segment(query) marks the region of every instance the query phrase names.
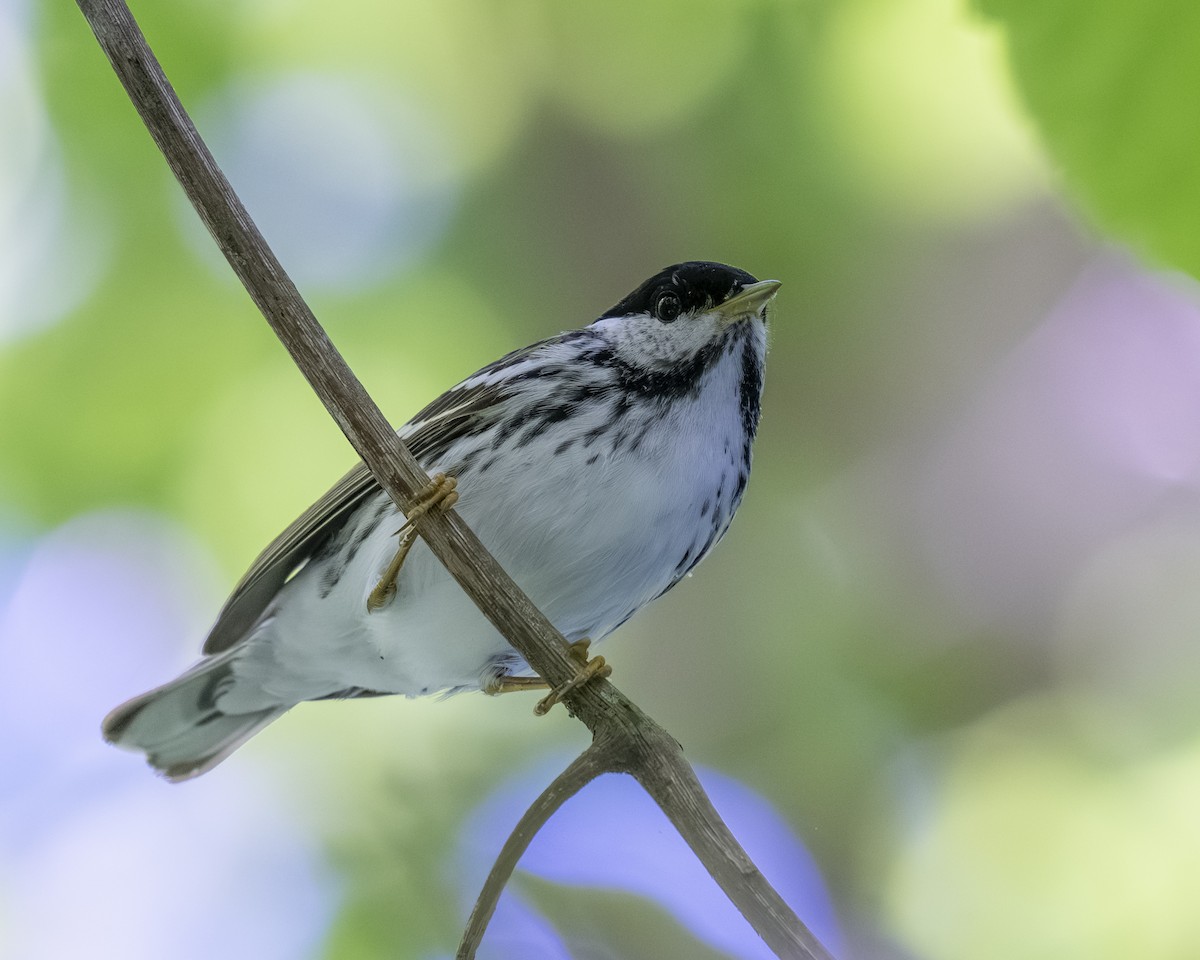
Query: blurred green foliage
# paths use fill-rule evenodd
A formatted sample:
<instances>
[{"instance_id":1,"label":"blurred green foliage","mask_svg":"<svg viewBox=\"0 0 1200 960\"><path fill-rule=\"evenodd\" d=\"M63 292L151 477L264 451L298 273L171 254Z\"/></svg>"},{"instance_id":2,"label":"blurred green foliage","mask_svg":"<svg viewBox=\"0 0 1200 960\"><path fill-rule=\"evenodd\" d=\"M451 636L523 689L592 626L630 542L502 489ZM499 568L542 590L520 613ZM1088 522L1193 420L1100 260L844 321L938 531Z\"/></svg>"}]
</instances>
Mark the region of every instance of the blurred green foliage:
<instances>
[{"instance_id":1,"label":"blurred green foliage","mask_svg":"<svg viewBox=\"0 0 1200 960\"><path fill-rule=\"evenodd\" d=\"M1043 3L1032 0L974 0L979 10L1004 24L1016 80L1031 113L1071 192L1081 199L1100 225L1159 262L1200 276L1200 242L1193 220L1200 180L1195 176L1195 131L1200 123L1200 106L1190 93L1200 84L1200 7L1188 0L1168 0Z\"/></svg>"}]
</instances>

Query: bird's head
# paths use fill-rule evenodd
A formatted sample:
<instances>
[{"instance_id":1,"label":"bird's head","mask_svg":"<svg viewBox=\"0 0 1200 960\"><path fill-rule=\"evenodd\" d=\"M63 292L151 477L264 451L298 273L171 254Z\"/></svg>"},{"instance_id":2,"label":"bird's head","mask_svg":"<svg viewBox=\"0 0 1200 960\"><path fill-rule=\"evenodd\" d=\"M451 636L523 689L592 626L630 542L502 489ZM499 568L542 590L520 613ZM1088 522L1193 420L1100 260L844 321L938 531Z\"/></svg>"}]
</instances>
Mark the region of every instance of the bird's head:
<instances>
[{"instance_id":1,"label":"bird's head","mask_svg":"<svg viewBox=\"0 0 1200 960\"><path fill-rule=\"evenodd\" d=\"M694 359L702 353L713 354L731 337L751 326L765 324L768 307L781 285L777 280L758 281L745 271L715 262L693 261L670 266L650 278L591 324L604 333L618 359L631 366L664 368Z\"/></svg>"}]
</instances>

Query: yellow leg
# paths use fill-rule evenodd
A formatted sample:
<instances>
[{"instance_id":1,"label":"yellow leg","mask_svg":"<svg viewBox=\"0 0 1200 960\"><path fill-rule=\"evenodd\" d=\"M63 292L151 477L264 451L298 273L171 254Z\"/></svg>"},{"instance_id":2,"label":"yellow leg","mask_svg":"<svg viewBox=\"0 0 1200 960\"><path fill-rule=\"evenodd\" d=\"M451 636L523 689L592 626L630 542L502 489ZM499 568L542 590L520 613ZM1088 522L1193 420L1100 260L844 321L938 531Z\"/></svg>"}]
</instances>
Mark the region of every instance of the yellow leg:
<instances>
[{"instance_id":1,"label":"yellow leg","mask_svg":"<svg viewBox=\"0 0 1200 960\"><path fill-rule=\"evenodd\" d=\"M456 492L457 481L455 477L440 473L433 477L431 483L417 494L414 505L410 508L405 522L396 533L400 538L396 554L367 599L367 609L369 613L375 612L388 604L394 596L396 589L396 582L404 561L415 541L416 532L414 522L431 509L449 510L458 500L460 495Z\"/></svg>"},{"instance_id":2,"label":"yellow leg","mask_svg":"<svg viewBox=\"0 0 1200 960\"><path fill-rule=\"evenodd\" d=\"M549 684L540 677L526 677L505 675L497 677L484 686L483 691L486 695L493 696L509 693L549 689Z\"/></svg>"},{"instance_id":3,"label":"yellow leg","mask_svg":"<svg viewBox=\"0 0 1200 960\"><path fill-rule=\"evenodd\" d=\"M369 613L373 613L387 605L394 596L396 589L396 581L403 563L415 540L415 531L412 527L398 531L400 539L397 551L389 565L380 579L369 595L367 601L367 609Z\"/></svg>"},{"instance_id":4,"label":"yellow leg","mask_svg":"<svg viewBox=\"0 0 1200 960\"><path fill-rule=\"evenodd\" d=\"M542 717L567 693L595 677L609 677L613 671L602 655L589 659L587 655L591 641L585 638L570 644L570 656L579 663L579 670L572 679L553 689L535 705L534 714ZM484 692L490 695L498 695L504 693L548 689L550 685L540 677L500 676L484 687Z\"/></svg>"}]
</instances>

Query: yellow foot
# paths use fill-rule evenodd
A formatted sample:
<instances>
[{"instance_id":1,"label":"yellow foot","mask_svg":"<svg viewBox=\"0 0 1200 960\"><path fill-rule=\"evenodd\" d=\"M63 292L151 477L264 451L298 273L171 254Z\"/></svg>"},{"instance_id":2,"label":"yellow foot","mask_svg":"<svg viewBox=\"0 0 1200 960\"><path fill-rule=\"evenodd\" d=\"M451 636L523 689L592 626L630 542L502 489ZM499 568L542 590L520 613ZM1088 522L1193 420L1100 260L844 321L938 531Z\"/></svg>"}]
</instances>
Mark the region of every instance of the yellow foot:
<instances>
[{"instance_id":1,"label":"yellow foot","mask_svg":"<svg viewBox=\"0 0 1200 960\"><path fill-rule=\"evenodd\" d=\"M544 716L563 696L594 678L606 678L612 674L612 668L606 662L603 656L587 658L591 640L584 638L569 645L571 657L579 663L579 669L573 678L553 689L534 706L535 716Z\"/></svg>"},{"instance_id":2,"label":"yellow foot","mask_svg":"<svg viewBox=\"0 0 1200 960\"><path fill-rule=\"evenodd\" d=\"M483 687L483 692L490 696L494 696L507 693L520 692L535 690L544 690L549 688L549 684L540 677L528 677L504 675L495 678Z\"/></svg>"},{"instance_id":3,"label":"yellow foot","mask_svg":"<svg viewBox=\"0 0 1200 960\"><path fill-rule=\"evenodd\" d=\"M612 669L600 655L588 660L588 647L592 646L591 640L578 640L569 644L571 657L580 667L574 676L565 683L559 685L539 700L533 711L535 715L545 716L554 705L578 686L585 684L594 677L612 677ZM546 690L550 684L540 677L498 677L484 688L484 693L493 696L500 694L512 694L524 690Z\"/></svg>"},{"instance_id":4,"label":"yellow foot","mask_svg":"<svg viewBox=\"0 0 1200 960\"><path fill-rule=\"evenodd\" d=\"M545 716L556 703L577 686L585 684L594 677L612 677L612 669L600 655L588 660L588 647L592 646L591 640L578 640L569 644L571 657L581 667L573 678L547 693L533 709L534 715ZM548 690L551 686L540 677L498 677L484 687L484 691L489 697L501 694L516 694L525 690Z\"/></svg>"},{"instance_id":5,"label":"yellow foot","mask_svg":"<svg viewBox=\"0 0 1200 960\"><path fill-rule=\"evenodd\" d=\"M439 472L432 479L430 484L418 492L413 505L408 511L406 520L396 533L400 538L396 554L368 597L366 606L369 613L375 612L388 604L395 595L397 578L404 562L415 541L416 530L414 524L416 520L432 509L448 510L458 501L457 478Z\"/></svg>"},{"instance_id":6,"label":"yellow foot","mask_svg":"<svg viewBox=\"0 0 1200 960\"><path fill-rule=\"evenodd\" d=\"M602 656L587 659L590 640L586 638L569 644L569 655L580 665L577 674L570 680L549 692L534 708L535 715L543 716L567 693L595 677L609 677L613 671ZM504 675L496 678L482 688L487 695L497 695L505 693L549 689L549 684L541 677L521 677Z\"/></svg>"}]
</instances>

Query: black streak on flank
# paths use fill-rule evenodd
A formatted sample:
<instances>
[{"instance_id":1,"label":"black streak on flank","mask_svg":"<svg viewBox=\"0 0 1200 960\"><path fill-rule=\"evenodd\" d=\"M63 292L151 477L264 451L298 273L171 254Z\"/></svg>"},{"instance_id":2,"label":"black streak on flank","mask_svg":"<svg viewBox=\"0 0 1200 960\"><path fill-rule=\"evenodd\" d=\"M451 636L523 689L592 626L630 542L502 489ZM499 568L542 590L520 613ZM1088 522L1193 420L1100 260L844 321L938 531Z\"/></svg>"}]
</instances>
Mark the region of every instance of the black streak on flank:
<instances>
[{"instance_id":1,"label":"black streak on flank","mask_svg":"<svg viewBox=\"0 0 1200 960\"><path fill-rule=\"evenodd\" d=\"M611 428L612 424L609 422L593 428L583 435L583 444L585 448L589 447L598 439Z\"/></svg>"},{"instance_id":2,"label":"black streak on flank","mask_svg":"<svg viewBox=\"0 0 1200 960\"><path fill-rule=\"evenodd\" d=\"M520 425L520 421L515 417L510 417L506 422L502 423L496 431L490 446L491 451L498 451L505 443L509 437Z\"/></svg>"},{"instance_id":3,"label":"black streak on flank","mask_svg":"<svg viewBox=\"0 0 1200 960\"><path fill-rule=\"evenodd\" d=\"M762 366L756 353L747 342L743 349L742 373L739 386L740 394L740 407L744 432L743 444L741 452L741 478L735 503L739 501L751 467L752 445L760 417L762 381Z\"/></svg>"},{"instance_id":4,"label":"black streak on flank","mask_svg":"<svg viewBox=\"0 0 1200 960\"><path fill-rule=\"evenodd\" d=\"M629 453L632 454L636 453L644 439L655 424L654 421L650 421L636 434L629 446Z\"/></svg>"},{"instance_id":5,"label":"black streak on flank","mask_svg":"<svg viewBox=\"0 0 1200 960\"><path fill-rule=\"evenodd\" d=\"M390 500L382 504L382 513L377 507L374 521L370 523L347 524L314 562L328 558L328 564L322 573L318 594L321 599L327 598L338 584L355 557L359 549L368 538L371 532L392 505Z\"/></svg>"},{"instance_id":6,"label":"black streak on flank","mask_svg":"<svg viewBox=\"0 0 1200 960\"><path fill-rule=\"evenodd\" d=\"M747 446L754 438L760 417L762 382L762 365L756 352L752 347L748 340L743 340L742 369L739 387L740 395L740 407Z\"/></svg>"}]
</instances>

